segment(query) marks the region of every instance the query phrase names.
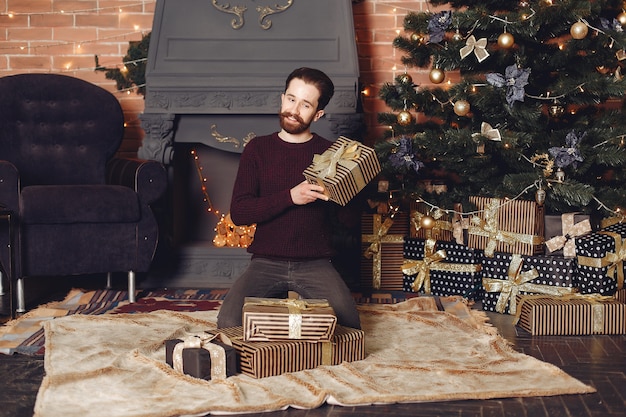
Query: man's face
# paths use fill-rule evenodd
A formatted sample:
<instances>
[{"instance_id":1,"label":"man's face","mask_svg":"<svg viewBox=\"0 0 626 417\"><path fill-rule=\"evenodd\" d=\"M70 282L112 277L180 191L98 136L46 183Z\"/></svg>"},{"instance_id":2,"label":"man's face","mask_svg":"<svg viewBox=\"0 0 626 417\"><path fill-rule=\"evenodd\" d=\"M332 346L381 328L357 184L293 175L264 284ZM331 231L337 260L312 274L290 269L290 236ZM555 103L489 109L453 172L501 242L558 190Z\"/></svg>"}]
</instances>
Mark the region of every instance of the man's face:
<instances>
[{"instance_id":1,"label":"man's face","mask_svg":"<svg viewBox=\"0 0 626 417\"><path fill-rule=\"evenodd\" d=\"M312 122L317 120L324 114L323 110L317 110L319 96L320 96L319 90L313 85L305 83L303 80L295 78L290 83L286 91L281 97L281 110L279 114L280 124L282 129L291 134L298 134L308 131Z\"/></svg>"}]
</instances>

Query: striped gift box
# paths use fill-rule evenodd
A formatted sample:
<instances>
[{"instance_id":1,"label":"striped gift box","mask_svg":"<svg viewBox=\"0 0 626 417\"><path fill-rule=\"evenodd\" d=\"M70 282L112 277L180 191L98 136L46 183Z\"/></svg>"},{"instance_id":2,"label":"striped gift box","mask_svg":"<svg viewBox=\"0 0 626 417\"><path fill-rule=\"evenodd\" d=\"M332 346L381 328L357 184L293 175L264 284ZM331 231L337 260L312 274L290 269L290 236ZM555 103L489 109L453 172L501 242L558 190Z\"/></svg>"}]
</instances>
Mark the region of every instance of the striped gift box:
<instances>
[{"instance_id":1,"label":"striped gift box","mask_svg":"<svg viewBox=\"0 0 626 417\"><path fill-rule=\"evenodd\" d=\"M312 164L303 173L309 183L322 185L325 189L325 194L333 201L341 205L345 205L375 177L382 170L375 150L351 139L341 136L321 155L317 155Z\"/></svg>"},{"instance_id":2,"label":"striped gift box","mask_svg":"<svg viewBox=\"0 0 626 417\"><path fill-rule=\"evenodd\" d=\"M243 308L243 336L245 341L307 340L312 341L330 341L334 333L337 321L334 310L329 304L327 300L315 299L281 299L246 297Z\"/></svg>"},{"instance_id":3,"label":"striped gift box","mask_svg":"<svg viewBox=\"0 0 626 417\"><path fill-rule=\"evenodd\" d=\"M361 234L360 283L362 291L368 292L372 290L395 291L402 291L403 283L402 265L403 261L403 245L404 239L409 233L409 214L404 212L397 212L393 218L393 222L384 235L380 230L387 218L378 214L362 214L361 219ZM372 245L377 246L375 251L369 250Z\"/></svg>"},{"instance_id":4,"label":"striped gift box","mask_svg":"<svg viewBox=\"0 0 626 417\"><path fill-rule=\"evenodd\" d=\"M468 246L475 249L484 249L486 256L492 256L494 251L526 255L537 255L545 253L543 245L545 230L544 208L533 201L521 200L508 200L484 197L470 196L468 200L476 206L479 215L470 216L468 235Z\"/></svg>"},{"instance_id":5,"label":"striped gift box","mask_svg":"<svg viewBox=\"0 0 626 417\"><path fill-rule=\"evenodd\" d=\"M234 348L238 351L240 359L240 368L242 373L255 378L262 378L314 368L324 365L338 365L344 362L351 362L365 359L364 332L361 330L338 326L331 341L323 342L311 342L299 340L264 342L243 341L243 327L236 327L219 329L219 332L229 337Z\"/></svg>"},{"instance_id":6,"label":"striped gift box","mask_svg":"<svg viewBox=\"0 0 626 417\"><path fill-rule=\"evenodd\" d=\"M610 297L565 296L564 298L532 295L521 295L517 297L518 311L517 325L533 335L581 335L604 334L610 335L621 334L626 334L626 305Z\"/></svg>"}]
</instances>

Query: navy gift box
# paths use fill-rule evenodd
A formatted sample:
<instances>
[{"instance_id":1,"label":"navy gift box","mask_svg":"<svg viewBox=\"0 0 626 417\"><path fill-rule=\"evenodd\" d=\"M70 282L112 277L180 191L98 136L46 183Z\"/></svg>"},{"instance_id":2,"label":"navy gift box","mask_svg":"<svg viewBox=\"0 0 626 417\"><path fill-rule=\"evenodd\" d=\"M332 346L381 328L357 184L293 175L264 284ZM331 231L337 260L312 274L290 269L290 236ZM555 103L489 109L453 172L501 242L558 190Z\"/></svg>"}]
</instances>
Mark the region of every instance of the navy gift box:
<instances>
[{"instance_id":1,"label":"navy gift box","mask_svg":"<svg viewBox=\"0 0 626 417\"><path fill-rule=\"evenodd\" d=\"M481 282L482 275L480 261L482 252L457 243L444 241L433 241L435 251L445 251L446 256L438 262L430 263L428 272L430 283L430 293L437 296L457 295L478 300L482 297ZM403 254L405 261L405 266L413 261L424 261L427 240L418 238L406 238L403 247ZM418 275L403 273L403 290L407 292L415 292L424 290L423 286L414 291L412 285Z\"/></svg>"},{"instance_id":2,"label":"navy gift box","mask_svg":"<svg viewBox=\"0 0 626 417\"><path fill-rule=\"evenodd\" d=\"M576 259L553 256L538 255L532 256L525 256L496 252L492 258L487 257L483 258L483 287L485 291L483 299L483 310L511 314L516 313L516 302L515 298L517 294L547 294L556 296L576 292ZM516 274L510 271L516 257L522 260Z\"/></svg>"}]
</instances>

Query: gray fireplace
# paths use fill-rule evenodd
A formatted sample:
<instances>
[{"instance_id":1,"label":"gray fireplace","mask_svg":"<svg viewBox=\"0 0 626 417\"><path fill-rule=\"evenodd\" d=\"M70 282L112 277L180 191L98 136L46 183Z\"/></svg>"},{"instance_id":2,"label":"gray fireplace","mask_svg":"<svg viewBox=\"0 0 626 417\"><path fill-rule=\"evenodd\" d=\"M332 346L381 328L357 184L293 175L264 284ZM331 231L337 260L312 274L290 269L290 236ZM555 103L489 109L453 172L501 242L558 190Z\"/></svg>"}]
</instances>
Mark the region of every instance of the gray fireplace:
<instances>
[{"instance_id":1,"label":"gray fireplace","mask_svg":"<svg viewBox=\"0 0 626 417\"><path fill-rule=\"evenodd\" d=\"M329 74L335 84L336 93L326 109L327 116L313 125L314 131L331 140L341 135L359 139L363 124L357 108L359 96L358 79L359 74L351 0L157 0L146 72L147 92L141 121L145 136L138 157L164 162L170 173L170 190L162 211L162 244L155 263L164 274L147 280L159 280L158 285L209 287L228 287L248 263L249 257L245 249L216 247L211 243L219 216L208 213L192 151L196 152L203 169L206 189L213 207L223 213L228 212L232 188L241 152L250 138L278 130L278 110L286 76L295 68L305 66L318 68Z\"/></svg>"}]
</instances>

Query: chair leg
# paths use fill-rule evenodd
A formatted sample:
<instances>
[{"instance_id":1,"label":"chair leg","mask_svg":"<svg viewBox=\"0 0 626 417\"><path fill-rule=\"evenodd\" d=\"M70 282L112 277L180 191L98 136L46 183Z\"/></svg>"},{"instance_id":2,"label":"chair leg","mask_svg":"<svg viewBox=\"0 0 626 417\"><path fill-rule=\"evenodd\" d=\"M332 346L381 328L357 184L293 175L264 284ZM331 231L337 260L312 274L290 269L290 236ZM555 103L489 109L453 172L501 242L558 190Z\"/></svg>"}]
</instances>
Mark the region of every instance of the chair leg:
<instances>
[{"instance_id":1,"label":"chair leg","mask_svg":"<svg viewBox=\"0 0 626 417\"><path fill-rule=\"evenodd\" d=\"M16 292L17 304L16 313L20 314L26 312L25 303L24 285L24 281L23 278L18 278L16 281L16 286L15 290Z\"/></svg>"},{"instance_id":2,"label":"chair leg","mask_svg":"<svg viewBox=\"0 0 626 417\"><path fill-rule=\"evenodd\" d=\"M135 298L135 272L131 270L132 271L128 271L128 299L130 303L134 303L136 301Z\"/></svg>"},{"instance_id":3,"label":"chair leg","mask_svg":"<svg viewBox=\"0 0 626 417\"><path fill-rule=\"evenodd\" d=\"M111 272L107 272L106 277L106 289L109 290L112 288L112 274Z\"/></svg>"}]
</instances>

